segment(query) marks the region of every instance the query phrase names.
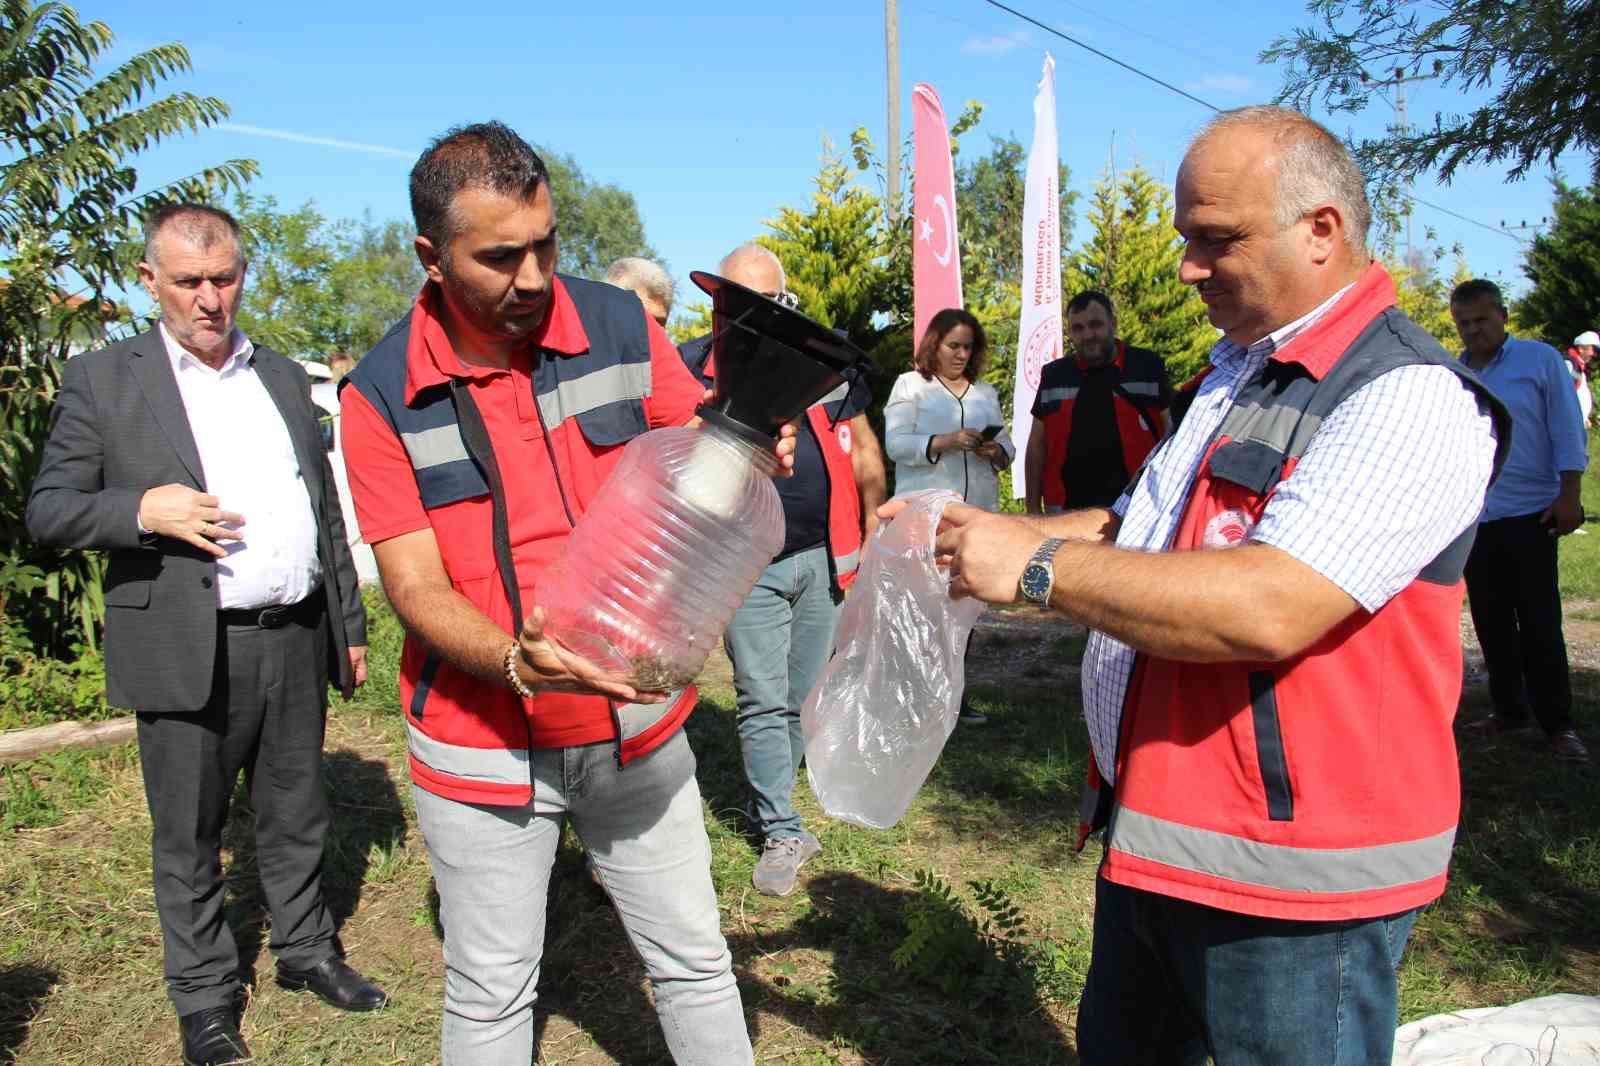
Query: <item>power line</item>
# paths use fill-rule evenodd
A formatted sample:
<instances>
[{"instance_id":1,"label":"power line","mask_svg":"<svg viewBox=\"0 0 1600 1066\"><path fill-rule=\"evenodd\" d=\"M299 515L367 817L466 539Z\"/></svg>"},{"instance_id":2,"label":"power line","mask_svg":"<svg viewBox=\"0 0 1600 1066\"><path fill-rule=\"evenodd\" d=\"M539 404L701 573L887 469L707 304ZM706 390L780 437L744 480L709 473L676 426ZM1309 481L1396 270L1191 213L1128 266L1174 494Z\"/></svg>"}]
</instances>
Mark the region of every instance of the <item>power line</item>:
<instances>
[{"instance_id":1,"label":"power line","mask_svg":"<svg viewBox=\"0 0 1600 1066\"><path fill-rule=\"evenodd\" d=\"M996 0L983 0L990 6L1005 12L1122 68L1216 113L1220 113L1223 109L1157 77L1077 39L1070 35ZM1408 194L1405 198L1415 203L1469 224L1506 236L1521 243L1525 243L1522 238L1505 230L1479 221Z\"/></svg>"},{"instance_id":2,"label":"power line","mask_svg":"<svg viewBox=\"0 0 1600 1066\"><path fill-rule=\"evenodd\" d=\"M1191 46L1180 45L1156 36L1138 27L1111 17L1074 0L1057 0L1062 4L1090 17L1104 21L1115 27L1182 55L1189 59L1203 58L1222 66L1225 62L1213 54L1198 52Z\"/></svg>"},{"instance_id":3,"label":"power line","mask_svg":"<svg viewBox=\"0 0 1600 1066\"><path fill-rule=\"evenodd\" d=\"M1012 15L1143 78L1214 111L1222 110L1182 89L1116 58L1061 31L995 0L985 0L989 5Z\"/></svg>"},{"instance_id":4,"label":"power line","mask_svg":"<svg viewBox=\"0 0 1600 1066\"><path fill-rule=\"evenodd\" d=\"M1519 243L1527 243L1524 239L1505 229L1481 222L1451 210L1407 194L1407 199L1435 211L1452 217L1458 220L1501 235L1509 237Z\"/></svg>"}]
</instances>

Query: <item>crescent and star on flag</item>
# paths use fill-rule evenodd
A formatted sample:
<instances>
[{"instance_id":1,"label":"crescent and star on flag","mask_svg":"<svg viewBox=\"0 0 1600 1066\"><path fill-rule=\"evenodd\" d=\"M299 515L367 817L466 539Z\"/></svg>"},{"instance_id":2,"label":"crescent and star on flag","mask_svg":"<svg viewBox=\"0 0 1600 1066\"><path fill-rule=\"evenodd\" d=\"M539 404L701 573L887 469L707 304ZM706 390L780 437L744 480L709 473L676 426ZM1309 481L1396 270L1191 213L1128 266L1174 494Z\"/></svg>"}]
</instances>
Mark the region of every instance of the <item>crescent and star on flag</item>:
<instances>
[{"instance_id":1,"label":"crescent and star on flag","mask_svg":"<svg viewBox=\"0 0 1600 1066\"><path fill-rule=\"evenodd\" d=\"M953 221L949 204L943 194L936 194L933 198L932 203L942 220L943 242L943 252L938 251L933 242L934 227L929 217L918 217L919 233L918 239L929 243L935 257L941 267L948 266L953 249Z\"/></svg>"}]
</instances>

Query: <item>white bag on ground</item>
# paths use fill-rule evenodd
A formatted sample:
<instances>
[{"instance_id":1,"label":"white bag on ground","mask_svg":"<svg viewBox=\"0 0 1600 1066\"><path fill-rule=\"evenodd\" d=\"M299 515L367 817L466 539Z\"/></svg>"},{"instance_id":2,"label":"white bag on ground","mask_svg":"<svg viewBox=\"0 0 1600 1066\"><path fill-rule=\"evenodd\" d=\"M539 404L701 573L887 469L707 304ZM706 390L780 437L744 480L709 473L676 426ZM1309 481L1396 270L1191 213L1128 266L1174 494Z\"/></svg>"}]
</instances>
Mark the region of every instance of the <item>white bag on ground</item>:
<instances>
[{"instance_id":1,"label":"white bag on ground","mask_svg":"<svg viewBox=\"0 0 1600 1066\"><path fill-rule=\"evenodd\" d=\"M1539 997L1503 1007L1476 1008L1435 1015L1404 1025L1397 1030L1393 1066L1592 1066L1600 1060L1600 998L1568 994Z\"/></svg>"},{"instance_id":2,"label":"white bag on ground","mask_svg":"<svg viewBox=\"0 0 1600 1066\"><path fill-rule=\"evenodd\" d=\"M903 816L937 760L956 722L964 684L964 654L971 628L986 607L978 600L949 598L947 574L935 566L933 547L939 519L947 503L960 502L959 495L938 489L906 494L909 506L891 522L881 526L864 548L864 559L844 605L836 635L835 652L801 711L811 787L827 814L868 828L889 828Z\"/></svg>"}]
</instances>

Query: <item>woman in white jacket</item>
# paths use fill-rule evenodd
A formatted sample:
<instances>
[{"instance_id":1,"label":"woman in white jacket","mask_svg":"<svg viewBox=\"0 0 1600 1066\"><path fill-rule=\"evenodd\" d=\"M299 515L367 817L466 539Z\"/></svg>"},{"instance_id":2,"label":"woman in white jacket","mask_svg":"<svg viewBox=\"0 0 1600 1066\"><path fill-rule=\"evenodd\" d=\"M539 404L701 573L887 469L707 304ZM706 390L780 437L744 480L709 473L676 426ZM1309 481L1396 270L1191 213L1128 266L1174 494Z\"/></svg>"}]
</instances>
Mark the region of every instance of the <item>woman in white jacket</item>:
<instances>
[{"instance_id":1,"label":"woman in white jacket","mask_svg":"<svg viewBox=\"0 0 1600 1066\"><path fill-rule=\"evenodd\" d=\"M979 321L963 308L944 309L933 316L914 357L914 369L898 377L884 410L886 451L895 462L896 494L927 488L945 488L960 494L967 503L992 511L998 509L998 471L1009 465L1015 453L994 388L978 380L987 354L987 339ZM964 690L958 720L966 725L982 725L988 718L970 707Z\"/></svg>"},{"instance_id":2,"label":"woman in white jacket","mask_svg":"<svg viewBox=\"0 0 1600 1066\"><path fill-rule=\"evenodd\" d=\"M935 313L916 352L913 369L898 377L884 410L886 452L895 463L895 493L938 487L959 493L967 503L992 511L999 508L997 472L1010 464L1015 453L994 387L979 381L987 350L986 336L978 320L964 309L952 308Z\"/></svg>"}]
</instances>

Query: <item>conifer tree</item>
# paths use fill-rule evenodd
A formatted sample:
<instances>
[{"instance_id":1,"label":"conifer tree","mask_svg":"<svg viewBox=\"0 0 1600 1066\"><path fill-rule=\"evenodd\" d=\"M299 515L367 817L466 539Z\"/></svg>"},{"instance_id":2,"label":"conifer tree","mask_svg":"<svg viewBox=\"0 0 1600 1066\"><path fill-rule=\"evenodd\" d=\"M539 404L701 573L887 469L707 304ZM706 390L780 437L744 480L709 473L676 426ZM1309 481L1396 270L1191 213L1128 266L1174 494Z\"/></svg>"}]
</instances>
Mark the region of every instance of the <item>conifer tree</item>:
<instances>
[{"instance_id":1,"label":"conifer tree","mask_svg":"<svg viewBox=\"0 0 1600 1066\"><path fill-rule=\"evenodd\" d=\"M1397 305L1411 320L1430 334L1450 353L1460 352L1461 343L1449 310L1449 298L1454 286L1473 277L1464 258L1458 256L1452 277L1447 281L1440 273L1425 265L1410 267L1390 267L1397 289Z\"/></svg>"},{"instance_id":2,"label":"conifer tree","mask_svg":"<svg viewBox=\"0 0 1600 1066\"><path fill-rule=\"evenodd\" d=\"M836 153L827 141L808 211L784 205L776 217L765 222L772 232L758 237L758 242L776 254L785 268L788 287L799 299L800 310L818 321L845 332L855 343L871 348L880 333L873 323L886 279L884 228L881 198L853 183L850 169Z\"/></svg>"},{"instance_id":3,"label":"conifer tree","mask_svg":"<svg viewBox=\"0 0 1600 1066\"><path fill-rule=\"evenodd\" d=\"M1179 280L1178 272L1184 246L1173 228L1172 202L1166 188L1138 164L1118 177L1107 173L1097 184L1086 213L1092 233L1067 263L1063 275L1064 302L1079 292L1092 288L1106 293L1115 305L1119 335L1129 343L1151 349L1165 358L1172 383L1181 384L1203 367L1218 334L1207 320L1204 305L1192 288Z\"/></svg>"},{"instance_id":4,"label":"conifer tree","mask_svg":"<svg viewBox=\"0 0 1600 1066\"><path fill-rule=\"evenodd\" d=\"M1516 306L1517 319L1529 334L1564 350L1579 332L1600 328L1600 181L1586 189L1569 185L1558 177L1555 182L1554 222L1548 231L1536 237L1525 253L1522 269L1532 286Z\"/></svg>"}]
</instances>

